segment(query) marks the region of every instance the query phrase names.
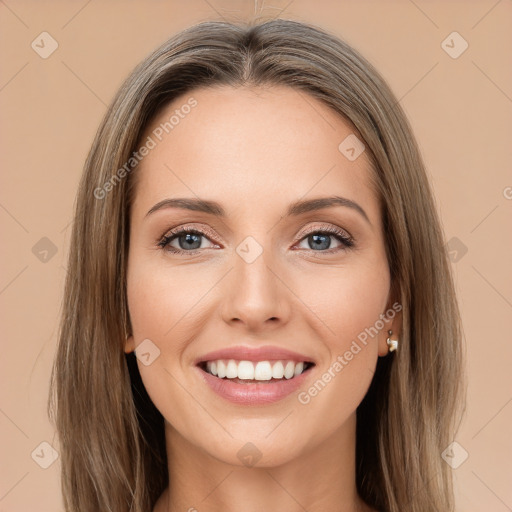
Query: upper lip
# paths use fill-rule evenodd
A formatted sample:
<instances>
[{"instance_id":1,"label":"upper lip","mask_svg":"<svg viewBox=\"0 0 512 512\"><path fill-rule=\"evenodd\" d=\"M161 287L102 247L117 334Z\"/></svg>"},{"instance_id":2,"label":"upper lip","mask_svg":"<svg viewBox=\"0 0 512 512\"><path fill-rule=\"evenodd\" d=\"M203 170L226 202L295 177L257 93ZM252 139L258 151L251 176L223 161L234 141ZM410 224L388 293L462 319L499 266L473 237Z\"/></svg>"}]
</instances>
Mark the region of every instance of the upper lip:
<instances>
[{"instance_id":1,"label":"upper lip","mask_svg":"<svg viewBox=\"0 0 512 512\"><path fill-rule=\"evenodd\" d=\"M204 362L225 359L241 360L254 361L252 362L271 360L289 360L297 362L304 362L315 363L310 357L304 355L281 347L273 346L265 346L256 348L245 346L235 346L210 352L196 359L195 364L197 365Z\"/></svg>"}]
</instances>

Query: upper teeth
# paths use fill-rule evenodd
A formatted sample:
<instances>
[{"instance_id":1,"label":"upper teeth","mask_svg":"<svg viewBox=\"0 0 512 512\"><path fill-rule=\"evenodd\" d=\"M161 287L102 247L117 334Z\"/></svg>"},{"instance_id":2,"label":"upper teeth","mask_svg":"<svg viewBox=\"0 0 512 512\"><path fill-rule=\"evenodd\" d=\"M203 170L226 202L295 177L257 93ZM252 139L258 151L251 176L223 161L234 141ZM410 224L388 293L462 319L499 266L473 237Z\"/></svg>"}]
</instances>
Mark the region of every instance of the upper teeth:
<instances>
[{"instance_id":1,"label":"upper teeth","mask_svg":"<svg viewBox=\"0 0 512 512\"><path fill-rule=\"evenodd\" d=\"M225 360L207 361L206 366L207 371L213 375L223 378L225 377L231 379L237 378L245 380L261 380L282 379L283 375L287 380L304 372L305 362L283 361L263 361L255 362L243 360L237 361L231 359Z\"/></svg>"}]
</instances>

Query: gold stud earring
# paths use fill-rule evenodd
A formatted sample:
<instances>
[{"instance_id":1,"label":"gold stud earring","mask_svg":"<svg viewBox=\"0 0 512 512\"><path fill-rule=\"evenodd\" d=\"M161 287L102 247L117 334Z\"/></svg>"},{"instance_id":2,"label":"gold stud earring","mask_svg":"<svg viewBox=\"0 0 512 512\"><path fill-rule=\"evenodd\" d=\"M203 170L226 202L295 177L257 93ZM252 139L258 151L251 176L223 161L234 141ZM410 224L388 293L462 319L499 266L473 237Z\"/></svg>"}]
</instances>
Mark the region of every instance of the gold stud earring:
<instances>
[{"instance_id":1,"label":"gold stud earring","mask_svg":"<svg viewBox=\"0 0 512 512\"><path fill-rule=\"evenodd\" d=\"M393 352L393 351L397 350L398 346L398 340L394 340L390 338L392 334L392 332L390 329L388 332L389 337L387 339L387 343L389 350L389 352Z\"/></svg>"}]
</instances>

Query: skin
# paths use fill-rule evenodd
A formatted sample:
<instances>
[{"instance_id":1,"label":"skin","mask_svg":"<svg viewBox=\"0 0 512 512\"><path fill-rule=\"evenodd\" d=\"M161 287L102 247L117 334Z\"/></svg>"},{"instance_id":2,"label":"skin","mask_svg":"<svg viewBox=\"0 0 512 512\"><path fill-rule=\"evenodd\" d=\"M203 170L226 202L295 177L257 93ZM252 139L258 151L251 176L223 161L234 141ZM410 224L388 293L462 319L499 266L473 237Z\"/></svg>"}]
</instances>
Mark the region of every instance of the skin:
<instances>
[{"instance_id":1,"label":"skin","mask_svg":"<svg viewBox=\"0 0 512 512\"><path fill-rule=\"evenodd\" d=\"M160 349L160 355L148 367L137 360L142 380L152 400L164 417L170 482L154 508L155 512L187 511L216 512L278 510L301 512L372 510L357 495L355 480L355 442L356 410L370 385L378 357L387 355L387 329L399 336L401 318L399 314L366 344L307 405L298 401L296 392L274 404L255 406L236 405L218 396L202 380L193 364L196 358L214 350L237 345L251 346L274 345L306 354L316 363L301 391L307 390L348 349L359 334L378 320L393 303L378 197L371 185L369 164L365 153L351 162L338 150L338 144L355 131L349 123L313 97L284 86L235 88L224 86L194 90L166 106L149 126L144 139L192 96L199 102L141 162L131 216L127 291L133 334L126 342L126 353L148 338ZM170 229L186 225L208 232L195 254L174 254L156 245ZM338 195L356 202L366 213L368 221L355 208L336 206L286 218L287 207L296 200ZM227 212L224 219L202 212L167 207L146 215L156 203L168 198L198 198L218 201ZM353 238L354 246L348 249L334 236L327 236L319 250L308 236L328 227L341 228ZM262 247L263 253L249 265L235 249L249 235ZM248 441L256 446L262 457L254 467L246 467L236 455ZM172 247L187 250L184 236L172 240Z\"/></svg>"}]
</instances>

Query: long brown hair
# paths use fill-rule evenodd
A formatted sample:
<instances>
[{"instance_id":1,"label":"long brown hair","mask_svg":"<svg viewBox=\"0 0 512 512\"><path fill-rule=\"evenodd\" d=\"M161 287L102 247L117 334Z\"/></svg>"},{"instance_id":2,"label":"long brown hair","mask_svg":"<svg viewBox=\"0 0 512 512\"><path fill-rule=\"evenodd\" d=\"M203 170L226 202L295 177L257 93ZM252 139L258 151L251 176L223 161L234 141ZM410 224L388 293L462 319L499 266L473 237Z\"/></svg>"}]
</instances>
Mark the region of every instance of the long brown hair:
<instances>
[{"instance_id":1,"label":"long brown hair","mask_svg":"<svg viewBox=\"0 0 512 512\"><path fill-rule=\"evenodd\" d=\"M451 470L441 457L459 426L464 396L460 320L440 224L422 159L406 116L387 84L369 62L343 41L315 26L289 20L243 23L203 22L172 37L138 65L119 90L102 121L85 164L76 202L57 353L53 369L48 411L60 438L63 495L66 511L150 512L168 482L163 419L144 390L133 355L124 355L124 342L131 329L126 294L129 215L137 166L127 167L150 120L170 101L201 86L287 85L319 99L352 124L365 144L382 207L387 254L393 287L402 305L403 324L399 351L391 357L379 358L374 379L357 412L356 477L359 494L370 505L384 512L446 512L454 510Z\"/></svg>"}]
</instances>

